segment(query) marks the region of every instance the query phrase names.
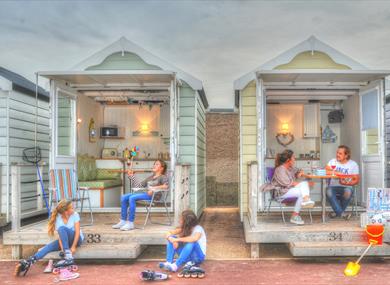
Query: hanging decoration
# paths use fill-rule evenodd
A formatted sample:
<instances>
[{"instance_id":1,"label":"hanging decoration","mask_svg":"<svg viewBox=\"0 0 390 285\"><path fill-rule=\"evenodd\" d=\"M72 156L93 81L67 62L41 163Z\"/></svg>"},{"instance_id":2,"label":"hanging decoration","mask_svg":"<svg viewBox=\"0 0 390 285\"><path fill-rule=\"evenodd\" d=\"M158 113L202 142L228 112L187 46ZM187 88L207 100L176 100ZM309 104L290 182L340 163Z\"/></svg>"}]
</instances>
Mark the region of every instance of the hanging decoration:
<instances>
[{"instance_id":1,"label":"hanging decoration","mask_svg":"<svg viewBox=\"0 0 390 285\"><path fill-rule=\"evenodd\" d=\"M328 124L324 129L322 133L322 143L335 143L337 139L337 136L329 126Z\"/></svg>"},{"instance_id":2,"label":"hanging decoration","mask_svg":"<svg viewBox=\"0 0 390 285\"><path fill-rule=\"evenodd\" d=\"M95 127L95 123L93 118L91 118L89 124L89 142L94 143L96 142L97 138L97 132Z\"/></svg>"}]
</instances>

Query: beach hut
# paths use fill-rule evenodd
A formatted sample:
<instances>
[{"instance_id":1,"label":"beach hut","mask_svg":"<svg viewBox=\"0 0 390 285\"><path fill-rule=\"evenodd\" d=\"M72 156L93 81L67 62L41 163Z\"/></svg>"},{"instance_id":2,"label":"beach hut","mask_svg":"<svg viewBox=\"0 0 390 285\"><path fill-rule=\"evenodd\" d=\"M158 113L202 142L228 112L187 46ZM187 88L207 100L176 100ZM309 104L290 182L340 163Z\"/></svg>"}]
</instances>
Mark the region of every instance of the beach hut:
<instances>
[{"instance_id":1,"label":"beach hut","mask_svg":"<svg viewBox=\"0 0 390 285\"><path fill-rule=\"evenodd\" d=\"M123 37L117 41L82 61L70 70L37 72L38 76L48 79L50 83L50 123L51 131L49 168L53 169L70 168L78 169L79 185L89 188L91 202L95 220L94 225L85 230L89 234L102 236L103 246L107 245L106 258L137 257L140 252L141 246L151 244L164 244L164 233L172 226L148 225L144 231L136 230L124 236L120 231L114 231L108 225L117 221L120 210L120 195L130 191L129 181L126 175L115 171L126 171L130 164L122 157L131 147L138 146L139 150L133 161L133 169L149 171L156 159L163 159L168 165L168 171L171 181L171 189L168 204L170 214L174 213L176 224L181 211L187 207L200 216L204 208L206 199L205 192L205 110L209 107L201 81ZM25 243L38 244L45 243L48 239L45 229L45 221L26 232L21 228L5 234L4 242L14 245L14 256L18 256L21 233ZM132 248L126 253L113 249L117 243L125 243ZM151 211L165 213L165 208L155 207ZM142 207L138 207L139 212L145 211Z\"/></svg>"},{"instance_id":2,"label":"beach hut","mask_svg":"<svg viewBox=\"0 0 390 285\"><path fill-rule=\"evenodd\" d=\"M3 222L10 222L11 189L10 170L11 165L17 163L25 163L22 158L23 149L38 146L42 149L42 163L48 163L49 157L49 93L41 88L36 89L36 85L20 75L4 68L0 67L0 174L0 197L1 217ZM23 218L44 213L43 207L40 186L37 182L37 174L36 170L32 164L26 164L21 172L22 178L25 183L21 195L21 213ZM44 181L47 182L47 172L48 168L44 166Z\"/></svg>"},{"instance_id":3,"label":"beach hut","mask_svg":"<svg viewBox=\"0 0 390 285\"><path fill-rule=\"evenodd\" d=\"M268 207L268 196L258 192L258 187L267 181L267 167L273 167L276 154L286 148L293 149L297 158L297 166L308 172L313 172L314 168L323 167L333 157L339 144L349 145L352 150L352 159L359 163L361 175L361 183L356 188L355 204L360 211L364 211L368 187L384 187L386 179L385 156L386 152L384 111L385 99L385 78L390 72L386 70L371 70L311 35L311 37L234 81L235 100L240 116L240 204L241 214L245 227L247 242L254 243L253 252L255 256L258 251L257 242L282 242L291 243L299 241L324 241L317 231L325 232L333 227L321 228L322 224L312 228L310 233L293 227L284 227L279 219L270 224L260 213ZM324 190L317 183L312 192L318 211L325 212L330 209L325 203L326 199ZM347 238L335 228L336 237ZM271 211L280 211L279 207L271 207ZM344 228L348 235L349 228L347 224ZM309 244L301 244L302 248L307 248Z\"/></svg>"}]
</instances>

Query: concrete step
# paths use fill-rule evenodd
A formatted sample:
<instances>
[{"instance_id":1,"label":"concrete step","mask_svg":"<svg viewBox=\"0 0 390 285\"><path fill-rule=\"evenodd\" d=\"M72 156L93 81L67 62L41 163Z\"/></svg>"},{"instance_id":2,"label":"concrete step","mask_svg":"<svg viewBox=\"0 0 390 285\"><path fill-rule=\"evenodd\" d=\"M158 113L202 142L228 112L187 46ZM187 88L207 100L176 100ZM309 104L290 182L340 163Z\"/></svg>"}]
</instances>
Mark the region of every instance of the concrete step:
<instances>
[{"instance_id":1,"label":"concrete step","mask_svg":"<svg viewBox=\"0 0 390 285\"><path fill-rule=\"evenodd\" d=\"M144 248L145 247L137 243L110 244L91 244L85 243L80 247L78 248L74 256L75 259L122 259L136 259L141 253ZM47 255L44 259L59 259L59 252L52 252Z\"/></svg>"},{"instance_id":2,"label":"concrete step","mask_svg":"<svg viewBox=\"0 0 390 285\"><path fill-rule=\"evenodd\" d=\"M292 255L296 257L300 257L333 256L341 257L346 256L360 256L367 247L369 243L365 242L351 242L347 241L341 242L335 242L293 242L289 243L289 249ZM366 256L390 256L390 245L386 243L381 245L372 246Z\"/></svg>"}]
</instances>

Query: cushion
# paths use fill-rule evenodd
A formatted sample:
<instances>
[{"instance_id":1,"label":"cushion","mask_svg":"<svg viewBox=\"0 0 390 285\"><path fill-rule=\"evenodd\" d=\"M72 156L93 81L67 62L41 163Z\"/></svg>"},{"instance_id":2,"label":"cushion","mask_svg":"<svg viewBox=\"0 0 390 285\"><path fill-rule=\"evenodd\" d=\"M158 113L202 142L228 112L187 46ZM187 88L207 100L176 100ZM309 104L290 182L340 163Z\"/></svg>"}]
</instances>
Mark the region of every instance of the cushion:
<instances>
[{"instance_id":1,"label":"cushion","mask_svg":"<svg viewBox=\"0 0 390 285\"><path fill-rule=\"evenodd\" d=\"M79 155L78 158L78 180L81 181L85 181L87 178L87 166L86 162L87 156L83 155Z\"/></svg>"},{"instance_id":2,"label":"cushion","mask_svg":"<svg viewBox=\"0 0 390 285\"><path fill-rule=\"evenodd\" d=\"M112 172L112 170L123 170L121 169L113 169L97 168L97 171L96 180L114 179L120 179L122 173L118 172Z\"/></svg>"},{"instance_id":3,"label":"cushion","mask_svg":"<svg viewBox=\"0 0 390 285\"><path fill-rule=\"evenodd\" d=\"M87 160L87 179L85 180L89 181L92 180L96 180L97 178L96 179L97 174L96 169L96 162L94 157L88 157Z\"/></svg>"},{"instance_id":4,"label":"cushion","mask_svg":"<svg viewBox=\"0 0 390 285\"><path fill-rule=\"evenodd\" d=\"M79 182L79 187L99 188L109 188L117 186L122 186L122 180L120 179L113 179L109 180L101 180L89 181L85 181Z\"/></svg>"}]
</instances>

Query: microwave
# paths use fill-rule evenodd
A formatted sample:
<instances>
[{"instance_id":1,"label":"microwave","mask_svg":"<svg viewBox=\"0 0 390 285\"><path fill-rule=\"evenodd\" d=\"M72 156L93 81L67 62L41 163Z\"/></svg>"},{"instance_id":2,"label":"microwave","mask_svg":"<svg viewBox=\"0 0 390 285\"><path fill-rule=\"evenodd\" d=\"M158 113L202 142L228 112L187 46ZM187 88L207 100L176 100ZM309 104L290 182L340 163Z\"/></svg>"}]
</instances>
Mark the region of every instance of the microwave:
<instances>
[{"instance_id":1,"label":"microwave","mask_svg":"<svg viewBox=\"0 0 390 285\"><path fill-rule=\"evenodd\" d=\"M124 128L112 127L101 127L100 130L100 137L103 138L123 138L124 136Z\"/></svg>"}]
</instances>

